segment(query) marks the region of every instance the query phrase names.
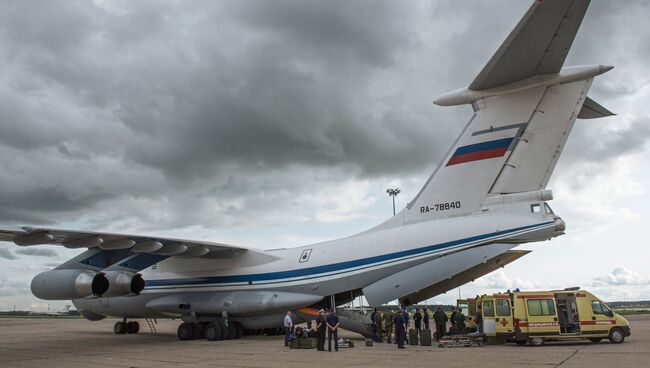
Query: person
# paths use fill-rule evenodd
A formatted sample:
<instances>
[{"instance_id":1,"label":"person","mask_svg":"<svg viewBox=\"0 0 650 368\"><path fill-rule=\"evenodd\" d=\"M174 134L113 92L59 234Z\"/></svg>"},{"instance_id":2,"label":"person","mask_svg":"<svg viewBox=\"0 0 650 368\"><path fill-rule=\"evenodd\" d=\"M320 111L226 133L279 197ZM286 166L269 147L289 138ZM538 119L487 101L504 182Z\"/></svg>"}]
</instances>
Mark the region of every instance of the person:
<instances>
[{"instance_id":1,"label":"person","mask_svg":"<svg viewBox=\"0 0 650 368\"><path fill-rule=\"evenodd\" d=\"M483 317L482 308L479 304L477 307L475 320L477 328L477 331L480 337L483 335Z\"/></svg>"},{"instance_id":2,"label":"person","mask_svg":"<svg viewBox=\"0 0 650 368\"><path fill-rule=\"evenodd\" d=\"M433 318L435 323L436 329L436 339L439 340L443 337L444 337L446 329L446 324L448 320L447 314L443 311L442 307L438 307L436 312L434 313Z\"/></svg>"},{"instance_id":3,"label":"person","mask_svg":"<svg viewBox=\"0 0 650 368\"><path fill-rule=\"evenodd\" d=\"M392 341L393 326L393 322L395 315L396 314L389 311L388 310L386 317L385 326L385 330L387 342L389 345Z\"/></svg>"},{"instance_id":4,"label":"person","mask_svg":"<svg viewBox=\"0 0 650 368\"><path fill-rule=\"evenodd\" d=\"M292 315L291 311L287 311L287 313L284 319L284 323L283 323L285 335L285 346L289 346L289 345L291 338L291 334L293 326L293 323L291 315Z\"/></svg>"},{"instance_id":5,"label":"person","mask_svg":"<svg viewBox=\"0 0 650 368\"><path fill-rule=\"evenodd\" d=\"M332 338L334 338L335 347L335 351L338 351L338 334L339 320L333 308L328 316L327 316L326 320L328 335L328 351L331 352Z\"/></svg>"},{"instance_id":6,"label":"person","mask_svg":"<svg viewBox=\"0 0 650 368\"><path fill-rule=\"evenodd\" d=\"M383 327L384 321L383 314L381 310L377 310L377 313L375 318L376 322L377 332L377 342L383 342L382 337L384 333L384 329Z\"/></svg>"},{"instance_id":7,"label":"person","mask_svg":"<svg viewBox=\"0 0 650 368\"><path fill-rule=\"evenodd\" d=\"M455 323L456 329L457 327L458 334L464 334L466 333L466 329L465 320L466 318L462 311L458 310L455 315L454 317L456 322Z\"/></svg>"},{"instance_id":8,"label":"person","mask_svg":"<svg viewBox=\"0 0 650 368\"><path fill-rule=\"evenodd\" d=\"M402 317L404 324L404 338L407 344L408 344L408 338L407 334L409 327L409 314L406 308L404 308L402 312Z\"/></svg>"},{"instance_id":9,"label":"person","mask_svg":"<svg viewBox=\"0 0 650 368\"><path fill-rule=\"evenodd\" d=\"M397 312L393 320L394 327L395 333L395 339L397 343L399 349L404 349L405 337L406 333L405 332L405 323L403 317L403 313Z\"/></svg>"},{"instance_id":10,"label":"person","mask_svg":"<svg viewBox=\"0 0 650 368\"><path fill-rule=\"evenodd\" d=\"M429 318L429 312L427 308L425 308L427 307L423 308L423 316L424 328L428 330L430 329Z\"/></svg>"},{"instance_id":11,"label":"person","mask_svg":"<svg viewBox=\"0 0 650 368\"><path fill-rule=\"evenodd\" d=\"M326 329L327 329L326 325L325 314L323 309L321 309L318 316L316 320L317 336L317 351L324 351Z\"/></svg>"},{"instance_id":12,"label":"person","mask_svg":"<svg viewBox=\"0 0 650 368\"><path fill-rule=\"evenodd\" d=\"M452 311L451 315L449 319L451 324L451 328L452 330L456 330L456 319L455 317L457 313L455 307L452 307ZM458 333L457 330L456 333Z\"/></svg>"},{"instance_id":13,"label":"person","mask_svg":"<svg viewBox=\"0 0 650 368\"><path fill-rule=\"evenodd\" d=\"M374 308L373 312L371 314L370 319L371 317L372 335L372 339L374 342L378 342L377 335L377 308Z\"/></svg>"},{"instance_id":14,"label":"person","mask_svg":"<svg viewBox=\"0 0 650 368\"><path fill-rule=\"evenodd\" d=\"M413 318L416 332L418 336L420 336L421 330L422 315L419 308L417 308L414 314Z\"/></svg>"}]
</instances>

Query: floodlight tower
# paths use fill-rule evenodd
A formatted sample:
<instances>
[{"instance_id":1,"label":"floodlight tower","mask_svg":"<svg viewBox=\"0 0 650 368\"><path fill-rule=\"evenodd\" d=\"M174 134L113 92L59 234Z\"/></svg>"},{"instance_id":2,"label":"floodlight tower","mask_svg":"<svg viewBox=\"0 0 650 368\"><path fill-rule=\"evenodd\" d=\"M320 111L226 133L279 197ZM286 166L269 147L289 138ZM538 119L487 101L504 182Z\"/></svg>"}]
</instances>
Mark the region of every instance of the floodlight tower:
<instances>
[{"instance_id":1,"label":"floodlight tower","mask_svg":"<svg viewBox=\"0 0 650 368\"><path fill-rule=\"evenodd\" d=\"M402 191L398 188L388 188L386 191L387 194L392 197L393 211L394 216L396 214L395 209L395 197Z\"/></svg>"}]
</instances>

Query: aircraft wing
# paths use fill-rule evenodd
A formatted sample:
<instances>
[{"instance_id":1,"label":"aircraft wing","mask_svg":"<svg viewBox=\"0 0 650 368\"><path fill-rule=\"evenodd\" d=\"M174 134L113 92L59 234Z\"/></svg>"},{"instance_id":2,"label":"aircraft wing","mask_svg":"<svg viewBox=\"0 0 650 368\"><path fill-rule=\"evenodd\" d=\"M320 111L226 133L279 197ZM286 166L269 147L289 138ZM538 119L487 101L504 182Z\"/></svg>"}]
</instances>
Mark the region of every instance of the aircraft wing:
<instances>
[{"instance_id":1,"label":"aircraft wing","mask_svg":"<svg viewBox=\"0 0 650 368\"><path fill-rule=\"evenodd\" d=\"M63 246L67 248L86 248L93 250L111 252L128 251L135 254L153 254L168 257L193 257L216 258L229 258L250 251L257 251L243 247L211 242L149 236L83 231L43 228L36 228L25 226L24 227L0 229L0 241L13 242L20 246L43 245L47 244Z\"/></svg>"},{"instance_id":2,"label":"aircraft wing","mask_svg":"<svg viewBox=\"0 0 650 368\"><path fill-rule=\"evenodd\" d=\"M527 12L489 61L470 85L469 90L481 90L499 86L522 80L535 75L559 73L561 69L590 2L590 0L539 0L534 2Z\"/></svg>"}]
</instances>

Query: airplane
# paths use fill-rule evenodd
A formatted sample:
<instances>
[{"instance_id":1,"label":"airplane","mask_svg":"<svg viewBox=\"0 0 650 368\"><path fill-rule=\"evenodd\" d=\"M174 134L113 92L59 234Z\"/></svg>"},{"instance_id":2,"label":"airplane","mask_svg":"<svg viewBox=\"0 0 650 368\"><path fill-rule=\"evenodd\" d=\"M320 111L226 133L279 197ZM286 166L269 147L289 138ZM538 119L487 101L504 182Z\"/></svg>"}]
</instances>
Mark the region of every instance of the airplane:
<instances>
[{"instance_id":1,"label":"airplane","mask_svg":"<svg viewBox=\"0 0 650 368\"><path fill-rule=\"evenodd\" d=\"M82 316L94 322L108 316L123 318L113 326L115 334L137 333L139 322L126 319L157 318L181 318L177 333L179 340L239 338L248 331L281 326L285 312L314 308L335 308L363 295L371 307L398 300L401 306L412 305L464 284L515 261L530 251L512 249L523 243L546 241L565 233L565 222L547 205L553 196L547 185L577 118L590 119L614 115L587 96L594 78L614 67L598 65L564 67L564 62L589 5L589 0L535 0L490 60L467 87L448 92L433 101L438 106L472 105L473 115L443 159L415 197L397 214L375 227L345 238L304 246L263 250L212 242L137 235L30 227L12 227L0 230L0 239L21 246L49 244L87 250L54 269L35 275L30 288L36 297L47 300L71 300ZM309 313L294 315L294 319L309 318Z\"/></svg>"}]
</instances>

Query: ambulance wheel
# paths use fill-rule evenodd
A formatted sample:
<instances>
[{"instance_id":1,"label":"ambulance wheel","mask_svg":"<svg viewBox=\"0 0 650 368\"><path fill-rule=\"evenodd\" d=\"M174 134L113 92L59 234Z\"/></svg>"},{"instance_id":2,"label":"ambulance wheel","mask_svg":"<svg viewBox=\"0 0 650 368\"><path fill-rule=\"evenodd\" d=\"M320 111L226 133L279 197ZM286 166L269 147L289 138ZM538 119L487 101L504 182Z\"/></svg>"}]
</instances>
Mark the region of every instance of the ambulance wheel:
<instances>
[{"instance_id":1,"label":"ambulance wheel","mask_svg":"<svg viewBox=\"0 0 650 368\"><path fill-rule=\"evenodd\" d=\"M622 329L615 327L610 330L609 336L609 340L611 343L618 344L623 342L625 338L624 334L622 330Z\"/></svg>"},{"instance_id":2,"label":"ambulance wheel","mask_svg":"<svg viewBox=\"0 0 650 368\"><path fill-rule=\"evenodd\" d=\"M540 337L536 337L528 340L530 345L533 346L542 346L544 343L544 339Z\"/></svg>"},{"instance_id":3,"label":"ambulance wheel","mask_svg":"<svg viewBox=\"0 0 650 368\"><path fill-rule=\"evenodd\" d=\"M117 334L125 334L126 332L126 325L122 322L116 322L114 326L114 333Z\"/></svg>"},{"instance_id":4,"label":"ambulance wheel","mask_svg":"<svg viewBox=\"0 0 650 368\"><path fill-rule=\"evenodd\" d=\"M179 325L179 326L177 330L177 335L179 339L179 340L184 341L193 339L193 328L192 324L184 322Z\"/></svg>"},{"instance_id":5,"label":"ambulance wheel","mask_svg":"<svg viewBox=\"0 0 650 368\"><path fill-rule=\"evenodd\" d=\"M526 345L527 341L525 340L516 340L515 343L520 346L522 346Z\"/></svg>"},{"instance_id":6,"label":"ambulance wheel","mask_svg":"<svg viewBox=\"0 0 650 368\"><path fill-rule=\"evenodd\" d=\"M589 338L589 340L593 343L598 343L603 339L601 338Z\"/></svg>"},{"instance_id":7,"label":"ambulance wheel","mask_svg":"<svg viewBox=\"0 0 650 368\"><path fill-rule=\"evenodd\" d=\"M205 331L205 336L208 341L212 341L221 340L223 339L223 330L221 324L213 322L211 322L206 326Z\"/></svg>"}]
</instances>

